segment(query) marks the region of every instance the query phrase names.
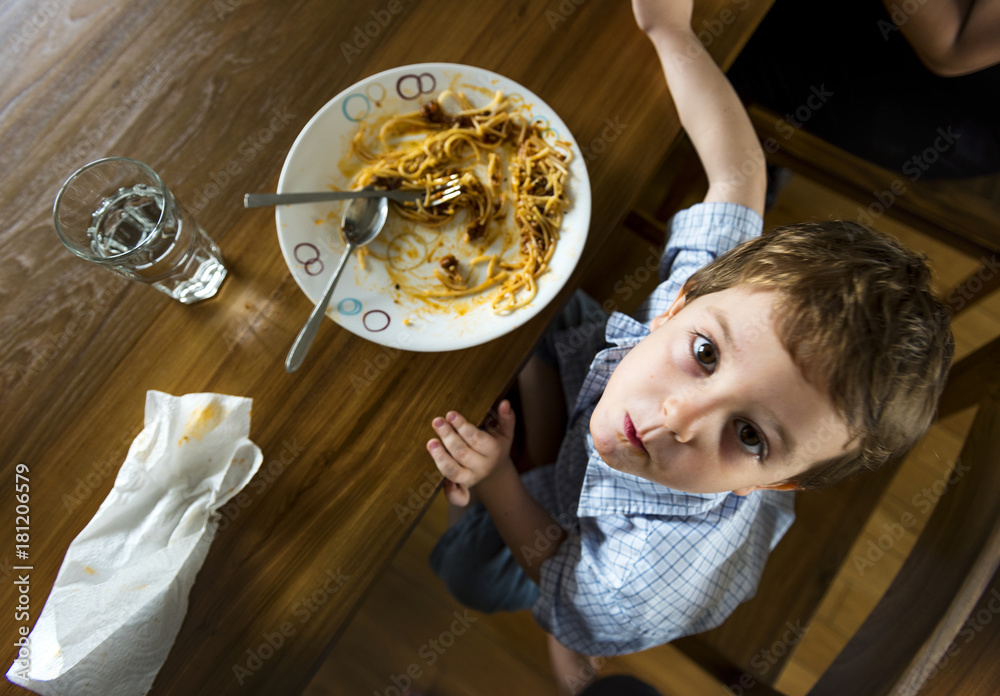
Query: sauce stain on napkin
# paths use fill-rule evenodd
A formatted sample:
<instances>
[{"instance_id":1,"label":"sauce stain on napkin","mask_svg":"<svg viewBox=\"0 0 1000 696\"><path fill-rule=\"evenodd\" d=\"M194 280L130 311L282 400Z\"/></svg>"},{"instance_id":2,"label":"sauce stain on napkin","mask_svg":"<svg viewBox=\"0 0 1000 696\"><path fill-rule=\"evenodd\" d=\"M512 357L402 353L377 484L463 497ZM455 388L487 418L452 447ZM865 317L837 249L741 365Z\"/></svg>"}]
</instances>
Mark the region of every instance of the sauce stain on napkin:
<instances>
[{"instance_id":1,"label":"sauce stain on napkin","mask_svg":"<svg viewBox=\"0 0 1000 696\"><path fill-rule=\"evenodd\" d=\"M200 441L206 434L212 430L228 415L220 409L217 403L212 401L205 408L194 411L189 417L184 429L184 434L178 442L178 446L181 446L192 438Z\"/></svg>"}]
</instances>

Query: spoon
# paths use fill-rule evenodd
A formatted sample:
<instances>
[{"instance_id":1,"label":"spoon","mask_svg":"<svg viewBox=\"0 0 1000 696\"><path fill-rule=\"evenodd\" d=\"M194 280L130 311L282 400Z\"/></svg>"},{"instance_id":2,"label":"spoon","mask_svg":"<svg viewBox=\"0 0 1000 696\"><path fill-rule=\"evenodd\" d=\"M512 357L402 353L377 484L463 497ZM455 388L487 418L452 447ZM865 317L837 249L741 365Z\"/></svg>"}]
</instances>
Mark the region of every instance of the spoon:
<instances>
[{"instance_id":1,"label":"spoon","mask_svg":"<svg viewBox=\"0 0 1000 696\"><path fill-rule=\"evenodd\" d=\"M348 206L341 221L341 232L346 242L347 246L338 266L327 286L321 300L317 303L308 320L299 333L286 359L285 366L288 373L296 371L300 366L314 339L327 308L336 284L348 258L354 250L372 241L380 232L386 221L388 212L388 202L385 197L377 198L356 198Z\"/></svg>"}]
</instances>

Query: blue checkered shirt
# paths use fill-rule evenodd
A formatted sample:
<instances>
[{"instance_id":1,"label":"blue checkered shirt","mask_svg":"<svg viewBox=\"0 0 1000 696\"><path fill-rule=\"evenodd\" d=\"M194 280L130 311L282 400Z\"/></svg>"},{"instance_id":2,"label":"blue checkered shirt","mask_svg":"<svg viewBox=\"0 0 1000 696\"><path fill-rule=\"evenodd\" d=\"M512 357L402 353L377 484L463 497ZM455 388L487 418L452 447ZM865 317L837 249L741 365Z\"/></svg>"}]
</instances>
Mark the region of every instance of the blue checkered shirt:
<instances>
[{"instance_id":1,"label":"blue checkered shirt","mask_svg":"<svg viewBox=\"0 0 1000 696\"><path fill-rule=\"evenodd\" d=\"M649 334L648 321L668 308L690 274L723 252L762 233L763 220L753 210L730 203L702 203L677 214L672 220L669 240L659 265L660 284L632 318L617 312L606 319L606 332L583 324L555 334L554 341L570 414L568 431L555 464L528 472L523 478L529 491L567 529L568 536L556 553L541 565L540 596L532 610L536 621L564 645L583 654L608 656L638 651L717 626L743 601L753 595L768 555L794 520L793 494L760 490L743 497L730 493L688 494L611 468L599 458L589 433L589 420L613 370L632 347Z\"/></svg>"}]
</instances>

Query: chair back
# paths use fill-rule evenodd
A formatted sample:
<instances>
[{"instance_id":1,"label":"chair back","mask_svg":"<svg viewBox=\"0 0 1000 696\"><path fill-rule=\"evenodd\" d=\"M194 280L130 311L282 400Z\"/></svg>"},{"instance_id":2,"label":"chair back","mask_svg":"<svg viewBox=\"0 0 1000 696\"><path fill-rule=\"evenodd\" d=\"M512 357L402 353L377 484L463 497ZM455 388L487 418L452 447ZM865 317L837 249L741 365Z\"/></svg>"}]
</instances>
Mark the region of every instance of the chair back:
<instances>
[{"instance_id":1,"label":"chair back","mask_svg":"<svg viewBox=\"0 0 1000 696\"><path fill-rule=\"evenodd\" d=\"M969 622L971 613L984 596L1000 565L1000 388L994 387L982 401L960 456L947 480L948 485L918 540L886 594L813 689L809 696L916 694L952 654L976 635Z\"/></svg>"}]
</instances>

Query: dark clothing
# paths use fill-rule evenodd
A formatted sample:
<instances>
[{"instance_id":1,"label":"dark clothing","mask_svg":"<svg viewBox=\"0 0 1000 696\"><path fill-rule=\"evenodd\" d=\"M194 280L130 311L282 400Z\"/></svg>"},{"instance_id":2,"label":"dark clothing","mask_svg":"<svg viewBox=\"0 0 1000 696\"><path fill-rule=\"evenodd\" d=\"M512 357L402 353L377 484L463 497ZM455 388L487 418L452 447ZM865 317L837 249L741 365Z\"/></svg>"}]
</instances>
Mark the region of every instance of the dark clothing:
<instances>
[{"instance_id":1,"label":"dark clothing","mask_svg":"<svg viewBox=\"0 0 1000 696\"><path fill-rule=\"evenodd\" d=\"M778 0L729 72L730 80L745 102L763 104L785 119L778 131L788 137L799 127L873 163L902 173L912 181L922 178L964 178L1000 172L1000 64L963 77L938 77L922 64L892 19L903 20L906 11L920 12L919 0L899 0L890 14L878 0L843 0L834 5L796 0Z\"/></svg>"}]
</instances>

